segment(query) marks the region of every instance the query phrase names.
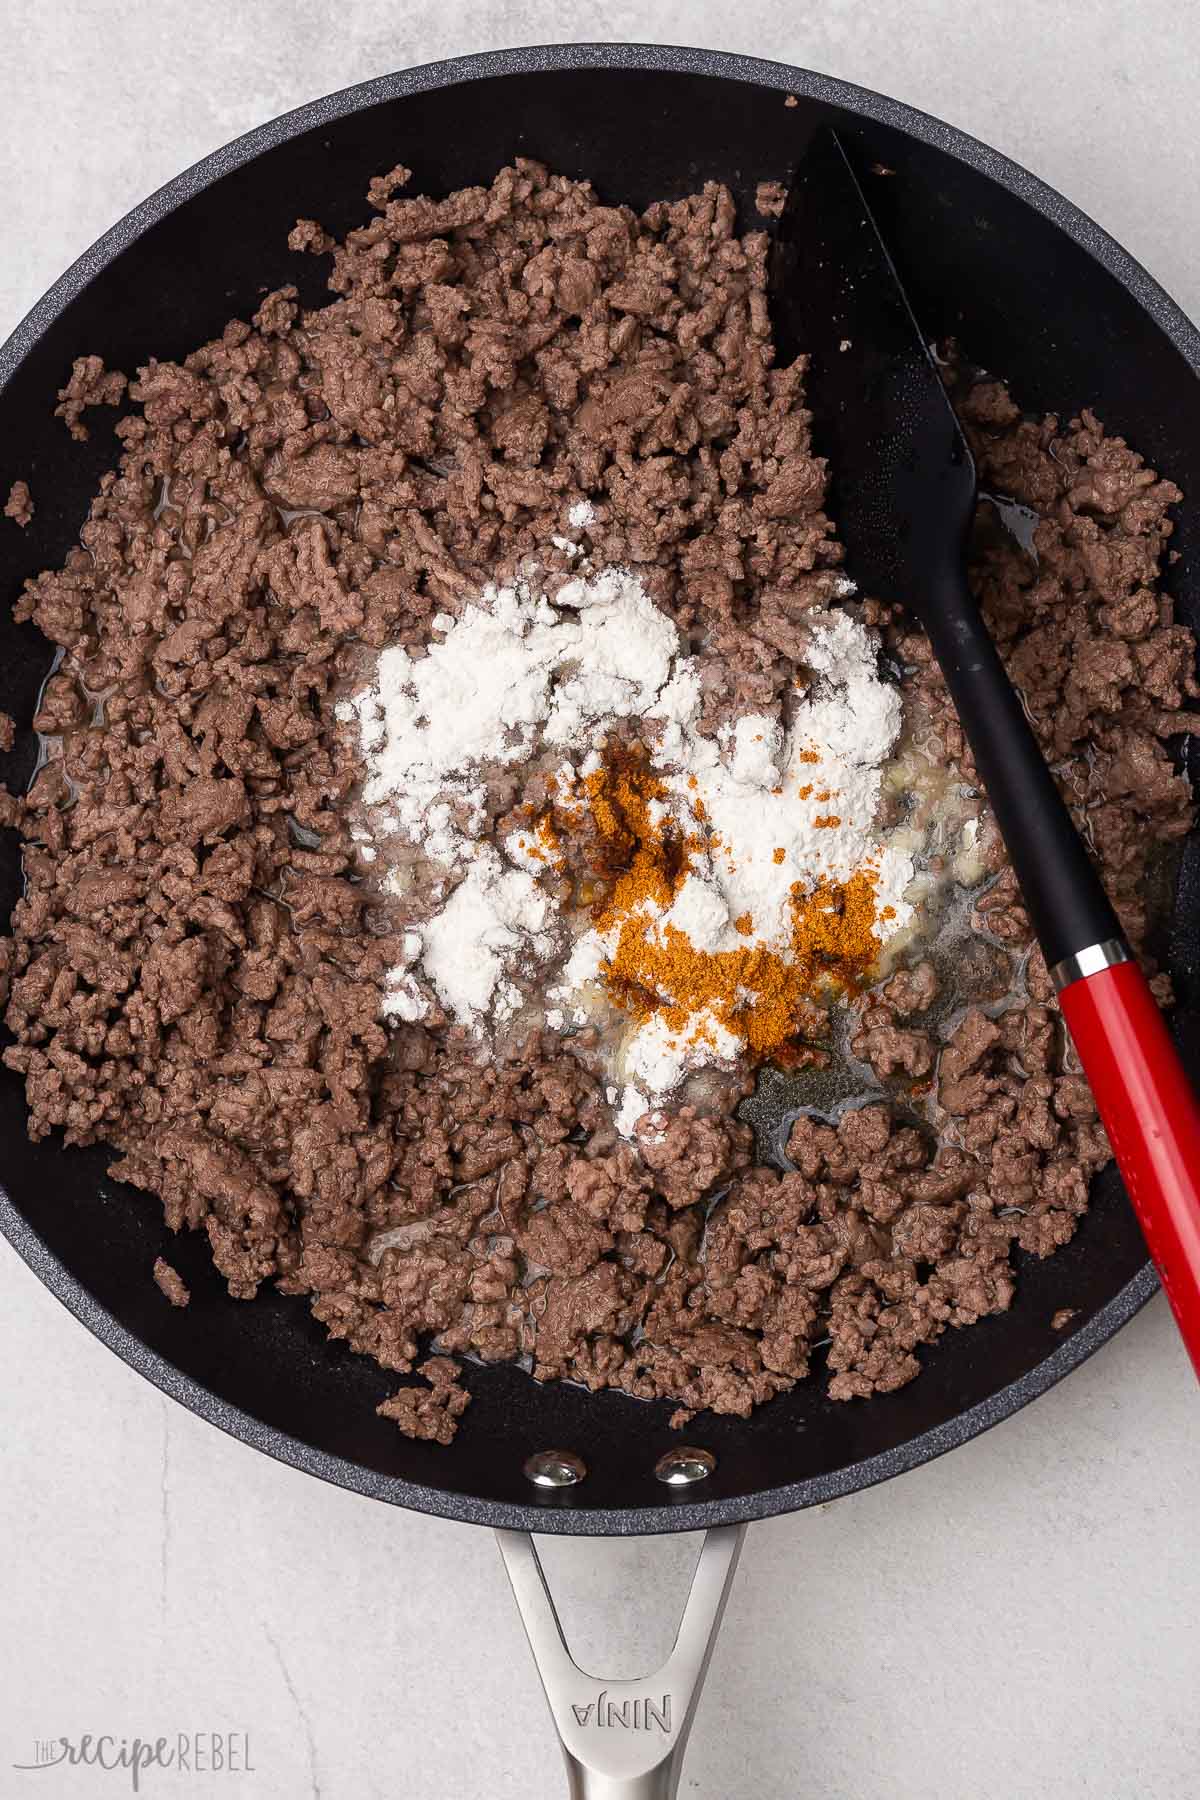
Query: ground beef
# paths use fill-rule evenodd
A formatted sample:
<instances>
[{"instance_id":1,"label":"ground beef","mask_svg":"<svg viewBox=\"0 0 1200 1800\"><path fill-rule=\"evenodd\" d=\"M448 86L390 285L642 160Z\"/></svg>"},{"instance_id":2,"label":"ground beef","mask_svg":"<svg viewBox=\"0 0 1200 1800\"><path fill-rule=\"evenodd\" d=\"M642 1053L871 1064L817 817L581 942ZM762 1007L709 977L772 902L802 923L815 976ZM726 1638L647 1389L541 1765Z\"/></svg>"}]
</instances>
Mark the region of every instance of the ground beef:
<instances>
[{"instance_id":1,"label":"ground beef","mask_svg":"<svg viewBox=\"0 0 1200 1800\"><path fill-rule=\"evenodd\" d=\"M152 1271L154 1280L160 1290L173 1306L179 1308L187 1307L190 1301L190 1292L183 1280L172 1265L161 1257L156 1260Z\"/></svg>"},{"instance_id":2,"label":"ground beef","mask_svg":"<svg viewBox=\"0 0 1200 1800\"><path fill-rule=\"evenodd\" d=\"M676 1424L705 1407L742 1416L826 1362L834 1399L892 1390L916 1375L923 1345L1011 1304L1013 1244L1047 1255L1074 1232L1106 1149L1085 1085L1065 1061L1061 1024L1009 872L998 859L962 961L988 965L973 1007L948 1016L930 963L899 970L863 1004L852 1045L885 1088L870 1104L795 1120L780 1166L757 1166L735 1083L630 1145L618 1142L585 1042L541 1031L488 1055L440 1015L385 1030L378 1017L384 972L403 958L403 923L362 876L347 820L360 769L332 714L364 645L425 644L432 620L549 545L584 499L595 563L631 564L703 662L706 727L775 700L790 684L802 613L836 598L841 552L823 509L825 470L811 452L800 365L774 367L765 295L767 234L738 235L730 195L719 187L636 214L523 160L492 182L439 200L407 197L402 165L371 183L372 220L339 243L312 220L296 223L292 249L331 258L332 304L305 311L288 285L180 363L150 361L129 385L120 466L104 477L75 551L29 584L16 609L63 652L33 720L48 753L26 797L2 797L0 821L23 834L25 883L3 951L10 1067L26 1081L30 1135L114 1148L113 1175L160 1197L170 1229L203 1231L231 1295L249 1300L265 1281L306 1299L330 1335L411 1380L378 1410L408 1435L448 1443L468 1401L451 1357L526 1358L534 1376L676 1401ZM983 505L972 558L976 588L1135 939L1145 923L1148 850L1188 830L1191 800L1164 740L1191 725L1194 645L1156 585L1178 492L1093 420L1026 422L1000 387L963 380L956 392L985 480L1037 510L1036 559L1017 548ZM934 724L929 748L972 781L969 755L925 640L868 600L909 691ZM90 356L76 362L57 409L77 437L84 406L120 403L128 384ZM794 1066L829 1060L830 1020L815 1004L798 1021ZM154 1277L175 1304L187 1289L161 1258ZM498 821L515 802L501 782L487 804ZM776 213L783 191L766 183L759 210Z\"/></svg>"},{"instance_id":3,"label":"ground beef","mask_svg":"<svg viewBox=\"0 0 1200 1800\"><path fill-rule=\"evenodd\" d=\"M782 214L787 200L787 189L783 183L776 181L767 181L758 184L755 195L755 207L761 217L776 217Z\"/></svg>"},{"instance_id":4,"label":"ground beef","mask_svg":"<svg viewBox=\"0 0 1200 1800\"><path fill-rule=\"evenodd\" d=\"M1158 586L1173 530L1169 509L1181 499L1179 488L1150 469L1123 438L1108 435L1090 410L1065 424L1054 416L1028 422L999 382L973 380L961 365L951 384L977 463L982 487L1028 506L1037 516L1031 555L1004 529L992 504L981 504L971 554L974 588L1078 824L1093 847L1123 925L1138 945L1147 927L1148 871L1190 829L1194 814L1190 786L1171 754L1169 738L1196 729L1195 637L1174 619L1173 603ZM944 750L969 773L970 763L951 702L924 639L902 631L896 650L910 669L910 687L932 713ZM1028 943L1031 929L1007 868L978 908L979 927L1011 947Z\"/></svg>"},{"instance_id":5,"label":"ground beef","mask_svg":"<svg viewBox=\"0 0 1200 1800\"><path fill-rule=\"evenodd\" d=\"M406 1436L416 1439L434 1441L445 1446L453 1440L459 1419L470 1403L471 1396L459 1383L459 1368L446 1357L432 1357L420 1365L418 1372L428 1383L427 1387L406 1386L376 1409L379 1415L396 1423Z\"/></svg>"},{"instance_id":6,"label":"ground beef","mask_svg":"<svg viewBox=\"0 0 1200 1800\"><path fill-rule=\"evenodd\" d=\"M912 1077L924 1076L931 1070L936 1053L934 1044L926 1032L901 1028L897 1023L898 1013L894 1007L878 1003L863 1010L859 1028L851 1041L852 1053L870 1064L878 1076L887 1077L900 1070Z\"/></svg>"},{"instance_id":7,"label":"ground beef","mask_svg":"<svg viewBox=\"0 0 1200 1800\"><path fill-rule=\"evenodd\" d=\"M3 511L5 516L24 529L31 522L35 510L29 486L26 481L19 479L13 482L6 500Z\"/></svg>"},{"instance_id":8,"label":"ground beef","mask_svg":"<svg viewBox=\"0 0 1200 1800\"><path fill-rule=\"evenodd\" d=\"M115 371L106 371L102 359L93 354L75 359L69 381L58 393L59 404L55 409L56 416L62 417L72 436L79 441L86 441L89 435L87 427L81 423L81 415L87 408L103 404L114 407L120 405L128 385L127 376Z\"/></svg>"},{"instance_id":9,"label":"ground beef","mask_svg":"<svg viewBox=\"0 0 1200 1800\"><path fill-rule=\"evenodd\" d=\"M926 1012L937 998L939 991L938 977L932 963L923 959L910 968L901 969L885 983L882 989L882 1000L898 1018L908 1018L915 1014Z\"/></svg>"}]
</instances>

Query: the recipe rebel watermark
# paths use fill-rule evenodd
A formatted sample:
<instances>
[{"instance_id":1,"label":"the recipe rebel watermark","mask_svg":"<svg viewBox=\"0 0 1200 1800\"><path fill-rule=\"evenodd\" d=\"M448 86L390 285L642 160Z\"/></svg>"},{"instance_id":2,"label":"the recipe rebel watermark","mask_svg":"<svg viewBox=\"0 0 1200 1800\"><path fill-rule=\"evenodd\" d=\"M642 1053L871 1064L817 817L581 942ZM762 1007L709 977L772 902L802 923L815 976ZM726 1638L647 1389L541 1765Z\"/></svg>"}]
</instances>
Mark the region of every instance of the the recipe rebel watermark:
<instances>
[{"instance_id":1,"label":"the recipe rebel watermark","mask_svg":"<svg viewBox=\"0 0 1200 1800\"><path fill-rule=\"evenodd\" d=\"M75 1737L61 1735L35 1739L31 1755L10 1764L16 1772L38 1775L52 1769L86 1768L124 1776L132 1793L141 1793L143 1777L155 1769L179 1774L244 1775L256 1773L248 1731L207 1732L187 1731L150 1737L88 1732Z\"/></svg>"}]
</instances>

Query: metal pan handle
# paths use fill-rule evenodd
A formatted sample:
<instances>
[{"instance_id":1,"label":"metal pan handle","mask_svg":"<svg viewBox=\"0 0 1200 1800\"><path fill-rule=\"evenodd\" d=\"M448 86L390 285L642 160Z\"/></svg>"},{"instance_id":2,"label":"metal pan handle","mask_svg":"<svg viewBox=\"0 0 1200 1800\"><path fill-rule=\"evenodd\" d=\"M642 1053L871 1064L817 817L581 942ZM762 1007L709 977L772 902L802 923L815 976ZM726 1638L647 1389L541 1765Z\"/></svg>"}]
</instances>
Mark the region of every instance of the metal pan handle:
<instances>
[{"instance_id":1,"label":"metal pan handle","mask_svg":"<svg viewBox=\"0 0 1200 1800\"><path fill-rule=\"evenodd\" d=\"M531 1535L502 1529L496 1535L567 1764L570 1800L674 1800L686 1742L738 1560L745 1527L714 1528L706 1533L673 1649L662 1667L643 1679L604 1681L581 1670L571 1656Z\"/></svg>"}]
</instances>

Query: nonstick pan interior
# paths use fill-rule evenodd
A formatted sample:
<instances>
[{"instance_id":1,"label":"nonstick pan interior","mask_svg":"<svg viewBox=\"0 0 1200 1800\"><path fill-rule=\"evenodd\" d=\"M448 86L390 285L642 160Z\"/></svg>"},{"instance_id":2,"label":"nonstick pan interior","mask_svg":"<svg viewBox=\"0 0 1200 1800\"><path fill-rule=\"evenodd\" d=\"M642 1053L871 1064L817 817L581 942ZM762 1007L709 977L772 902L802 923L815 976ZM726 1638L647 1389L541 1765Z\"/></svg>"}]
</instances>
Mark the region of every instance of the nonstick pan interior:
<instances>
[{"instance_id":1,"label":"nonstick pan interior","mask_svg":"<svg viewBox=\"0 0 1200 1800\"><path fill-rule=\"evenodd\" d=\"M1070 413L1089 403L1189 494L1200 496L1200 339L1165 296L1104 234L1028 176L967 138L890 102L801 71L707 53L615 47L505 53L397 75L305 108L210 158L125 220L56 286L0 353L0 493L18 476L30 479L39 509L33 526L0 547L0 596L10 604L25 577L63 558L116 443L99 419L86 446L73 444L51 410L73 357L89 351L128 371L151 355L178 357L256 307L262 291L292 281L310 305L322 301L324 265L286 251L285 236L298 216L314 217L338 235L364 217L367 178L401 160L414 168L413 190L437 192L489 178L517 153L534 156L632 206L687 193L709 178L730 184L748 223L756 183L787 176L818 120L831 117L845 134L929 336L955 335L973 360L1008 379L1025 408ZM106 1154L26 1141L21 1083L0 1077L0 1226L44 1280L113 1349L200 1414L296 1465L384 1499L487 1524L592 1533L694 1528L802 1507L898 1472L962 1441L1045 1389L1120 1326L1155 1288L1138 1230L1112 1169L1097 1180L1091 1212L1073 1243L1045 1264L1022 1258L1015 1308L931 1347L921 1379L897 1394L840 1407L824 1400L819 1376L744 1421L700 1416L686 1434L718 1458L701 1499L675 1498L654 1479L671 1407L534 1382L513 1367L467 1370L476 1399L451 1450L409 1442L373 1412L397 1379L327 1340L302 1301L266 1292L251 1306L227 1298L202 1237L171 1238L155 1201L106 1178ZM1178 1027L1191 1068L1200 1070L1196 842L1186 849L1168 957L1182 999ZM0 611L0 706L27 722L50 657L32 627L17 627ZM577 1451L589 1475L563 1499L540 1499L521 1473L528 1454L553 1446ZM1200 626L1200 601L1187 576L1200 548L1200 506L1183 506L1174 579L1183 618ZM193 1291L186 1313L166 1307L149 1277L152 1262L167 1252ZM0 912L6 917L21 884L16 841L7 834L0 849ZM24 729L0 776L20 789L33 769L34 738ZM1073 1330L1056 1335L1049 1320L1060 1307L1077 1309Z\"/></svg>"}]
</instances>

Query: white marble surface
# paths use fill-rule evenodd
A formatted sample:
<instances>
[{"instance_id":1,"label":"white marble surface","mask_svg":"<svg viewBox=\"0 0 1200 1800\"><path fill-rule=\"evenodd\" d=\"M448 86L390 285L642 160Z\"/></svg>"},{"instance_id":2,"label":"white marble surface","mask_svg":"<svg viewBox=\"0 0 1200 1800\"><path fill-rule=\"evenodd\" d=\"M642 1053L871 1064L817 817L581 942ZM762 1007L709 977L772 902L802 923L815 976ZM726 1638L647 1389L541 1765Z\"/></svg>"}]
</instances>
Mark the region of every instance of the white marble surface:
<instances>
[{"instance_id":1,"label":"white marble surface","mask_svg":"<svg viewBox=\"0 0 1200 1800\"><path fill-rule=\"evenodd\" d=\"M18 1774L37 1737L85 1732L249 1731L253 1775L147 1775L145 1794L318 1800L534 1800L563 1791L557 1756L496 1552L487 1534L393 1511L308 1480L223 1437L160 1397L95 1343L0 1247L0 1796L128 1793L127 1776L82 1770ZM825 1795L831 1800L948 1800L1004 1794L1007 1800L1191 1800L1200 1790L1200 1397L1159 1300L1112 1345L1033 1409L947 1459L884 1488L751 1531L680 1789L689 1800ZM1051 8L1020 0L823 0L822 6L611 3L605 10L539 0L384 7L362 0L230 0L126 6L107 0L0 1L0 337L90 239L155 186L227 138L313 95L412 62L488 47L589 36L714 44L807 64L890 92L973 130L1049 178L1118 235L1194 314L1200 313L1194 108L1200 13L1156 1L1066 0ZM607 1673L631 1673L665 1649L692 1541L550 1544L546 1558L580 1649Z\"/></svg>"}]
</instances>

